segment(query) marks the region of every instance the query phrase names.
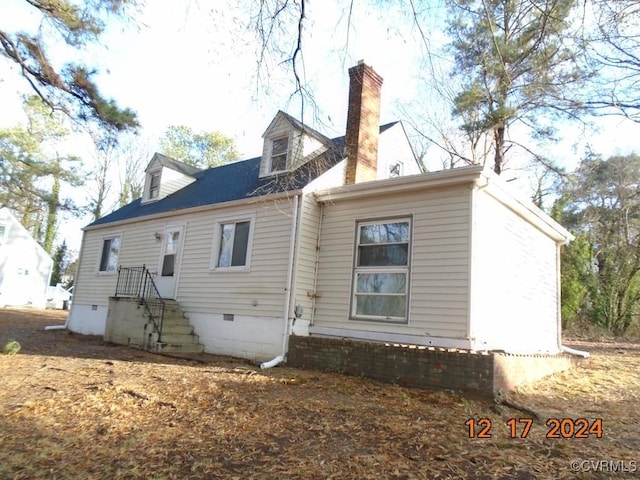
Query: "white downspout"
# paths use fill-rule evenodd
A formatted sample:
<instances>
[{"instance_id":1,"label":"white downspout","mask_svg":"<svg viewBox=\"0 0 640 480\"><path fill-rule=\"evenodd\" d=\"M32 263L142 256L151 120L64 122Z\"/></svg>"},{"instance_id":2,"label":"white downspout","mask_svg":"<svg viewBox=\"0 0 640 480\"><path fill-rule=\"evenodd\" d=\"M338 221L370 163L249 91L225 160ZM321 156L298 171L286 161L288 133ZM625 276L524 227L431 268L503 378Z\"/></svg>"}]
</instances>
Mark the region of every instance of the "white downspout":
<instances>
[{"instance_id":1,"label":"white downspout","mask_svg":"<svg viewBox=\"0 0 640 480\"><path fill-rule=\"evenodd\" d=\"M260 368L265 369L273 367L283 362L286 356L288 350L289 330L289 317L293 287L293 279L294 257L296 251L295 246L297 235L298 214L299 204L299 196L295 194L293 208L293 215L290 242L290 247L287 278L287 289L285 301L284 317L284 326L282 348L282 353L271 360L261 363Z\"/></svg>"}]
</instances>

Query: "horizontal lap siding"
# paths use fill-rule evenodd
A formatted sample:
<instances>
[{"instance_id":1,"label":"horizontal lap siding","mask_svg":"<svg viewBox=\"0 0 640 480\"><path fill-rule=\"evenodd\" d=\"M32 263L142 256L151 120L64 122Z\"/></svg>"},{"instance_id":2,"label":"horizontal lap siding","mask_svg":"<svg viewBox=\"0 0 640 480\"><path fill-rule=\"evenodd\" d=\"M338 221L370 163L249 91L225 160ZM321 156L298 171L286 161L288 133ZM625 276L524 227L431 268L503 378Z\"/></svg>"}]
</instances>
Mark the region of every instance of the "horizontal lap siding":
<instances>
[{"instance_id":1,"label":"horizontal lap siding","mask_svg":"<svg viewBox=\"0 0 640 480\"><path fill-rule=\"evenodd\" d=\"M314 324L318 326L395 333L463 338L467 335L469 269L469 219L470 189L465 187L384 196L376 199L345 200L326 204L323 217L320 246L320 261L318 273L318 295ZM348 320L349 315L356 221L360 219L384 219L389 217L413 215L412 258L411 268L409 325Z\"/></svg>"},{"instance_id":2,"label":"horizontal lap siding","mask_svg":"<svg viewBox=\"0 0 640 480\"><path fill-rule=\"evenodd\" d=\"M178 300L190 311L201 313L228 313L251 316L272 317L283 315L286 287L290 235L292 224L292 201L284 200L276 203L271 202L199 213L189 216L181 267L178 292ZM249 271L210 271L210 265L213 251L213 233L215 223L223 217L229 219L235 215L240 216L256 212L251 259Z\"/></svg>"},{"instance_id":3,"label":"horizontal lap siding","mask_svg":"<svg viewBox=\"0 0 640 480\"><path fill-rule=\"evenodd\" d=\"M294 305L303 305L303 311L302 320L311 321L314 304L312 298L309 294L313 292L315 285L315 274L316 267L318 234L320 221L320 207L311 196L303 196L300 204L301 212L299 226L295 279L294 286L295 290Z\"/></svg>"},{"instance_id":4,"label":"horizontal lap siding","mask_svg":"<svg viewBox=\"0 0 640 480\"><path fill-rule=\"evenodd\" d=\"M474 231L474 304L472 324L476 337L490 348L526 352L553 351L557 343L557 320L558 298L556 245L555 241L508 208L480 190L476 200L477 219Z\"/></svg>"},{"instance_id":5,"label":"horizontal lap siding","mask_svg":"<svg viewBox=\"0 0 640 480\"><path fill-rule=\"evenodd\" d=\"M74 298L74 303L107 305L108 296L115 294L117 274L98 275L97 270L104 237L122 233L122 243L118 264L124 266L139 266L144 264L152 271L158 271L162 242L154 238L154 232L162 232L166 226L184 225L184 241L179 271L177 297L186 310L202 313L229 313L258 316L283 316L291 223L291 201L283 200L275 208L273 202L252 204L244 206L216 209L112 227L106 227L86 232ZM214 225L218 221L255 212L254 236L250 272L211 272L210 267L212 258Z\"/></svg>"},{"instance_id":6,"label":"horizontal lap siding","mask_svg":"<svg viewBox=\"0 0 640 480\"><path fill-rule=\"evenodd\" d=\"M121 246L118 264L127 267L146 265L152 272L157 270L162 242L155 240L154 233L162 230L167 222L163 220L156 220L152 221L132 223L126 226L110 227L86 231L84 237L79 270L77 274L74 291L74 303L108 306L108 297L115 294L117 278L117 273L99 274L98 269L104 239L114 235L121 234Z\"/></svg>"}]
</instances>

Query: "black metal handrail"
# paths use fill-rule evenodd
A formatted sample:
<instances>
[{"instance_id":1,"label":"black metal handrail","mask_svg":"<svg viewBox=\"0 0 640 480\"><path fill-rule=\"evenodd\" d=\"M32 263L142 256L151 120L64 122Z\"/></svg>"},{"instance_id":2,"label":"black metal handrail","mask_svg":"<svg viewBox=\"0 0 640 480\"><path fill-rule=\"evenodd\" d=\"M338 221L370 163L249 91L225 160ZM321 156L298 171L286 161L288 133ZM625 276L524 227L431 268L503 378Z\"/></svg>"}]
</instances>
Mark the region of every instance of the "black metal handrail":
<instances>
[{"instance_id":1,"label":"black metal handrail","mask_svg":"<svg viewBox=\"0 0 640 480\"><path fill-rule=\"evenodd\" d=\"M117 297L122 296L139 298L141 302L144 306L154 326L155 331L158 333L158 342L162 341L162 332L164 319L165 303L158 290L153 277L154 276L144 265L137 267L118 267L118 276L115 295Z\"/></svg>"}]
</instances>

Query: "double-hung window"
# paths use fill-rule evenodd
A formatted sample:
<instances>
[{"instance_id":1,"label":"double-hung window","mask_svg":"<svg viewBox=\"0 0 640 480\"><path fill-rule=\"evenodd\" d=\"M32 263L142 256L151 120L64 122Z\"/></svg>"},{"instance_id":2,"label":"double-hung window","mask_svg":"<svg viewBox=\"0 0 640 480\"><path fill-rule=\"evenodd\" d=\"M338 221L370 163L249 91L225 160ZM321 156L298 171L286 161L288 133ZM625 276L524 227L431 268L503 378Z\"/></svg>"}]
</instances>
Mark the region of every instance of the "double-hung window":
<instances>
[{"instance_id":1,"label":"double-hung window","mask_svg":"<svg viewBox=\"0 0 640 480\"><path fill-rule=\"evenodd\" d=\"M212 265L212 269L216 270L220 269L237 270L248 270L250 265L253 226L254 216L240 218L220 221L214 230L214 247Z\"/></svg>"},{"instance_id":2,"label":"double-hung window","mask_svg":"<svg viewBox=\"0 0 640 480\"><path fill-rule=\"evenodd\" d=\"M357 237L351 311L351 318L376 320L403 323L407 322L410 252L411 218L400 218L387 220L359 222L357 226Z\"/></svg>"},{"instance_id":3,"label":"double-hung window","mask_svg":"<svg viewBox=\"0 0 640 480\"><path fill-rule=\"evenodd\" d=\"M120 235L103 239L102 249L99 266L99 272L116 272L118 265L118 260L121 243L121 237Z\"/></svg>"},{"instance_id":4,"label":"double-hung window","mask_svg":"<svg viewBox=\"0 0 640 480\"><path fill-rule=\"evenodd\" d=\"M155 199L159 196L161 176L161 172L155 172L150 174L149 181L149 199Z\"/></svg>"},{"instance_id":5,"label":"double-hung window","mask_svg":"<svg viewBox=\"0 0 640 480\"><path fill-rule=\"evenodd\" d=\"M271 156L270 167L270 173L284 171L287 169L288 141L288 137L272 140Z\"/></svg>"}]
</instances>

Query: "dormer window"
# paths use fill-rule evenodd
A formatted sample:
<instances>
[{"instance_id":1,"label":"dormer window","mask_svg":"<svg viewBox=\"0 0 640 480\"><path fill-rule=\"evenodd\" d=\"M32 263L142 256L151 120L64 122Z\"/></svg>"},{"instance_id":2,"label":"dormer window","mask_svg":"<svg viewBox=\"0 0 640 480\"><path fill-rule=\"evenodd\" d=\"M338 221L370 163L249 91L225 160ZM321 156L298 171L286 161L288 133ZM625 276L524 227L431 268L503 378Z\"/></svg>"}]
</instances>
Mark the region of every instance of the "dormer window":
<instances>
[{"instance_id":1,"label":"dormer window","mask_svg":"<svg viewBox=\"0 0 640 480\"><path fill-rule=\"evenodd\" d=\"M270 166L269 172L272 173L281 171L285 171L287 168L287 159L289 142L287 137L283 137L272 141L271 157Z\"/></svg>"},{"instance_id":2,"label":"dormer window","mask_svg":"<svg viewBox=\"0 0 640 480\"><path fill-rule=\"evenodd\" d=\"M402 176L403 176L403 163L401 162L397 162L390 165L389 170L389 177L392 178L396 178Z\"/></svg>"},{"instance_id":3,"label":"dormer window","mask_svg":"<svg viewBox=\"0 0 640 480\"><path fill-rule=\"evenodd\" d=\"M154 199L158 198L160 189L161 172L150 173L149 194L149 198Z\"/></svg>"}]
</instances>

